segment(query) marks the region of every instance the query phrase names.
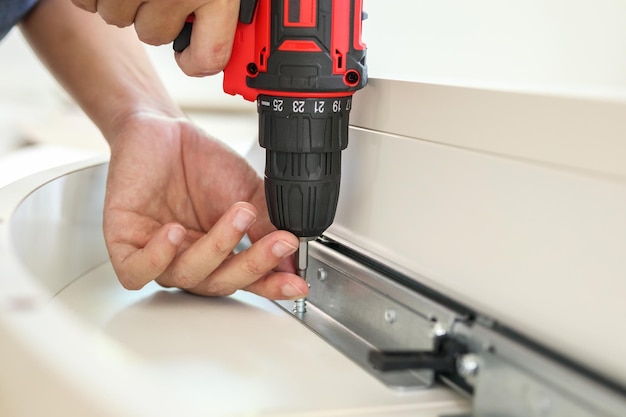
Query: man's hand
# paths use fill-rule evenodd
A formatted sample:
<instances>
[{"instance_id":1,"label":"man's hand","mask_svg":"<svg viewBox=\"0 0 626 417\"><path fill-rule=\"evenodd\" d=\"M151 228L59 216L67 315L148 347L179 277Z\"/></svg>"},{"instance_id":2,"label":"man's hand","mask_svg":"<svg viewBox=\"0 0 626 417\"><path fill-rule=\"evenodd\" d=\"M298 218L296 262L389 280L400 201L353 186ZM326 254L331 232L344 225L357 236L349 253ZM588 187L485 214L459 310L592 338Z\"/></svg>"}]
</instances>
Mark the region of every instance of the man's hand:
<instances>
[{"instance_id":1,"label":"man's hand","mask_svg":"<svg viewBox=\"0 0 626 417\"><path fill-rule=\"evenodd\" d=\"M99 128L112 147L104 217L104 234L113 266L124 287L138 289L153 279L165 286L179 287L195 293L207 295L226 295L242 288L272 299L298 298L309 292L306 283L295 274L290 256L298 245L297 237L285 231L275 231L267 215L262 182L245 161L220 143L209 138L187 121L160 81L134 32L109 26L97 16L84 13L66 0L49 0L40 2L22 21L21 28L32 46L56 77ZM197 28L206 28L217 36L230 36L215 25L200 25L200 8L204 5L217 7L213 18L228 21L234 32L239 2L235 0L176 0L150 0L143 2L132 0L99 0L95 9L95 0L85 0L85 8L98 11L110 4L113 10L126 10L136 25L144 12L173 4L182 9L174 20L182 27L187 14L196 11ZM246 232L254 243L249 249L233 256L232 250ZM177 27L168 34L173 39L181 28ZM160 33L162 20L157 20L155 33ZM232 18L226 18L225 9L234 10ZM230 47L230 40L215 44ZM207 48L207 54L214 54L217 48ZM203 30L194 30L195 37ZM175 12L164 8L166 14Z\"/></svg>"},{"instance_id":2,"label":"man's hand","mask_svg":"<svg viewBox=\"0 0 626 417\"><path fill-rule=\"evenodd\" d=\"M75 5L87 11L99 14L108 24L124 27L133 25L140 40L150 45L163 45L171 42L177 37L184 25L186 18L194 12L195 18L190 45L181 53L176 53L176 60L182 71L191 76L204 76L216 74L222 70L229 61L239 12L239 0L71 0Z\"/></svg>"},{"instance_id":3,"label":"man's hand","mask_svg":"<svg viewBox=\"0 0 626 417\"><path fill-rule=\"evenodd\" d=\"M306 283L295 275L290 257L299 245L297 237L285 231L276 231L271 224L267 214L262 181L245 161L224 145L206 136L186 120L140 113L123 125L113 142L104 212L104 233L113 266L122 284L128 289L138 289L154 279L163 286L180 288L202 295L228 295L239 289L244 289L271 299L293 299L302 297L309 291ZM233 250L246 232L254 245L234 256Z\"/></svg>"}]
</instances>

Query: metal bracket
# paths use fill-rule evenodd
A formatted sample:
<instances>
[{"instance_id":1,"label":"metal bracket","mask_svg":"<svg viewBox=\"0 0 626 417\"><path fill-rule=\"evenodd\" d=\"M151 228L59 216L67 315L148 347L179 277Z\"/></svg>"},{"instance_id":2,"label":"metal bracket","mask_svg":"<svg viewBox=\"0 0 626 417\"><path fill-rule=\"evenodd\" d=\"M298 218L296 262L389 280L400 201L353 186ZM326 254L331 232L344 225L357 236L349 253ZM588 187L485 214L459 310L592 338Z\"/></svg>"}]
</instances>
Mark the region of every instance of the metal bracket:
<instances>
[{"instance_id":1,"label":"metal bracket","mask_svg":"<svg viewBox=\"0 0 626 417\"><path fill-rule=\"evenodd\" d=\"M283 301L278 304L325 340L386 385L398 389L430 387L436 378L473 396L473 415L477 417L619 417L626 416L626 391L586 371L540 349L512 333L507 335L495 321L478 315L470 319L465 312L459 312L425 294L400 284L394 277L377 271L365 262L357 260L318 241L310 243L310 257L307 278L310 288L306 314L293 312L293 302ZM405 369L384 364L378 368L398 369L384 372L373 367L369 359L371 351L402 351L406 354L418 353L413 358L417 368L429 361L435 364L431 369ZM398 358L383 354L377 356L378 365L390 358L393 362ZM440 348L445 340L452 342L452 348Z\"/></svg>"},{"instance_id":2,"label":"metal bracket","mask_svg":"<svg viewBox=\"0 0 626 417\"><path fill-rule=\"evenodd\" d=\"M312 330L371 374L390 387L399 388L427 387L433 384L435 373L431 370L399 370L383 372L373 368L368 359L371 350L393 351L398 350L433 351L436 339L445 334L457 317L454 312L434 303L419 294L408 291L404 287L379 273L317 242L311 242L309 249L310 257L307 278L310 288L306 313L298 314L293 311L293 301L278 301L279 305L299 319Z\"/></svg>"}]
</instances>

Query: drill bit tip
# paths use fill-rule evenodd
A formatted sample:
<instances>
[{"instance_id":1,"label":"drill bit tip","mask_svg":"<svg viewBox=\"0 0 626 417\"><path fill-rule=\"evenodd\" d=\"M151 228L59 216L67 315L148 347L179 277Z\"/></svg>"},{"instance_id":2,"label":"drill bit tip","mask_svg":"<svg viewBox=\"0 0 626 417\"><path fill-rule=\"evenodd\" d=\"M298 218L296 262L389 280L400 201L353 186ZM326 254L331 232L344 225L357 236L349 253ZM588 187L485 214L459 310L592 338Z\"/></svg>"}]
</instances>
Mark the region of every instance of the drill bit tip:
<instances>
[{"instance_id":1,"label":"drill bit tip","mask_svg":"<svg viewBox=\"0 0 626 417\"><path fill-rule=\"evenodd\" d=\"M306 273L308 265L308 243L311 238L305 238L299 237L299 246L295 258L295 263L297 275L306 280ZM297 313L306 313L306 298L302 298L295 301L294 312Z\"/></svg>"},{"instance_id":2,"label":"drill bit tip","mask_svg":"<svg viewBox=\"0 0 626 417\"><path fill-rule=\"evenodd\" d=\"M299 238L299 245L298 249L296 253L295 264L298 275L304 279L306 279L306 270L308 266L308 239L303 238Z\"/></svg>"}]
</instances>

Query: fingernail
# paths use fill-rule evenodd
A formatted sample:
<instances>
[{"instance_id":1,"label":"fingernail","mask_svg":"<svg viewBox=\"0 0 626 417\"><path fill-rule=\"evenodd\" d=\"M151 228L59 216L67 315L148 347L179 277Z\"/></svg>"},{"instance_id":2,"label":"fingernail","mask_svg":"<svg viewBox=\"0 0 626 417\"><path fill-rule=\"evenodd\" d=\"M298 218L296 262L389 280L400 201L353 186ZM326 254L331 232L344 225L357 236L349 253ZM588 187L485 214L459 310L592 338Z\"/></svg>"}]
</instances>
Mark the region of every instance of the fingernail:
<instances>
[{"instance_id":1,"label":"fingernail","mask_svg":"<svg viewBox=\"0 0 626 417\"><path fill-rule=\"evenodd\" d=\"M256 219L256 215L251 211L242 207L238 209L233 221L233 225L238 231L243 232L247 231L249 227L253 224Z\"/></svg>"},{"instance_id":2,"label":"fingernail","mask_svg":"<svg viewBox=\"0 0 626 417\"><path fill-rule=\"evenodd\" d=\"M287 283L281 287L281 291L283 295L287 299L296 299L301 298L305 295L304 294L298 287L291 283Z\"/></svg>"},{"instance_id":3,"label":"fingernail","mask_svg":"<svg viewBox=\"0 0 626 417\"><path fill-rule=\"evenodd\" d=\"M294 246L286 242L287 241L280 240L275 243L272 248L272 251L274 255L280 258L284 257L293 253L298 249Z\"/></svg>"},{"instance_id":4,"label":"fingernail","mask_svg":"<svg viewBox=\"0 0 626 417\"><path fill-rule=\"evenodd\" d=\"M172 227L168 232L167 237L170 242L175 245L179 245L182 241L184 239L185 233L186 233L184 229L180 227Z\"/></svg>"}]
</instances>

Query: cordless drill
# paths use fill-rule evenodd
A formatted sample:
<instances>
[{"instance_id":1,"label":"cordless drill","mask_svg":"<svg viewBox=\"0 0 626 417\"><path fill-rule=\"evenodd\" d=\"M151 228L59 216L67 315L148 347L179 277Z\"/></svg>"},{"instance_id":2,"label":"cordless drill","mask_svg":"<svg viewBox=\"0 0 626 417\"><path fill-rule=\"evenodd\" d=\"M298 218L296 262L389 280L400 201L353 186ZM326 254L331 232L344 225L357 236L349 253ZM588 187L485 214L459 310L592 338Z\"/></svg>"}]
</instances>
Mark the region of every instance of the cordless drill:
<instances>
[{"instance_id":1,"label":"cordless drill","mask_svg":"<svg viewBox=\"0 0 626 417\"><path fill-rule=\"evenodd\" d=\"M339 193L341 172L341 151L348 146L348 122L353 93L367 84L366 49L361 40L361 30L363 17L362 0L241 0L239 18L231 58L224 71L224 91L233 95L239 94L249 101L256 100L259 117L259 143L266 150L265 189L270 219L276 228L289 231L299 237L300 244L296 257L296 267L300 276L306 278L308 251L308 241L320 236L332 223L335 215ZM174 44L174 50L181 51L189 44L193 18L190 18ZM295 309L298 314L305 311L305 300L297 300Z\"/></svg>"}]
</instances>

